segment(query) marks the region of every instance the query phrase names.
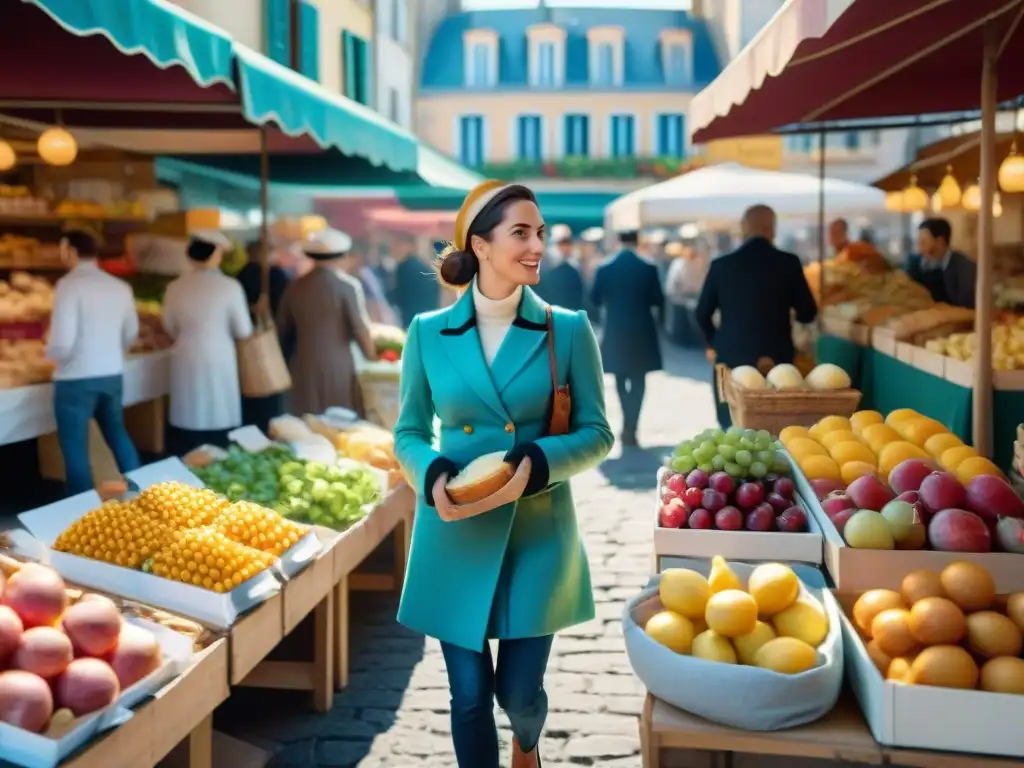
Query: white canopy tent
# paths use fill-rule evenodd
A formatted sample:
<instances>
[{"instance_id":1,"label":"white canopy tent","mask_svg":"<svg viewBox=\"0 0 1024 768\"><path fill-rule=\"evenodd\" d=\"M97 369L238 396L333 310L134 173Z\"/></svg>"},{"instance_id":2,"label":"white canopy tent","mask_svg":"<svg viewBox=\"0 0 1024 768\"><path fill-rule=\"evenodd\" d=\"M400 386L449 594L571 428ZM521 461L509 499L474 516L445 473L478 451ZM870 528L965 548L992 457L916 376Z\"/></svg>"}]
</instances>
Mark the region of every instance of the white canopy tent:
<instances>
[{"instance_id":1,"label":"white canopy tent","mask_svg":"<svg viewBox=\"0 0 1024 768\"><path fill-rule=\"evenodd\" d=\"M829 178L821 179L811 175L760 170L729 163L702 168L660 183L631 192L610 203L605 210L606 230L625 231L655 226L676 226L689 222L701 222L710 226L725 225L731 228L738 223L745 209L754 204L768 204L781 217L818 218L823 193L826 216L844 216L884 210L885 193L875 187Z\"/></svg>"}]
</instances>

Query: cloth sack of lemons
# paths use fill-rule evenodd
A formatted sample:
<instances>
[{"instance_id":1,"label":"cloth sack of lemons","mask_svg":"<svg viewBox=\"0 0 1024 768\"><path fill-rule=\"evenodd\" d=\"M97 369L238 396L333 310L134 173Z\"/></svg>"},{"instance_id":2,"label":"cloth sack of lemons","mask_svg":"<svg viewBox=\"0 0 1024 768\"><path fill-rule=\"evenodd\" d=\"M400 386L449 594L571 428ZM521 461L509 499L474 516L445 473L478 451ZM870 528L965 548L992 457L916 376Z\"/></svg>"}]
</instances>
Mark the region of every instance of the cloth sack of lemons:
<instances>
[{"instance_id":1,"label":"cloth sack of lemons","mask_svg":"<svg viewBox=\"0 0 1024 768\"><path fill-rule=\"evenodd\" d=\"M797 674L784 674L761 667L707 660L676 652L656 641L646 633L643 626L652 614L662 610L658 594L662 575L654 576L642 592L626 603L622 619L627 654L634 672L653 695L674 707L724 725L751 731L771 731L787 729L815 721L826 715L835 707L843 685L843 654L840 609L825 585L822 575L813 567L789 564L800 580L800 595L813 597L825 610L829 625L825 639L817 646L817 665ZM708 577L711 570L710 561L682 559L673 566L694 570ZM755 566L737 562L728 562L743 588L747 590L747 580Z\"/></svg>"}]
</instances>

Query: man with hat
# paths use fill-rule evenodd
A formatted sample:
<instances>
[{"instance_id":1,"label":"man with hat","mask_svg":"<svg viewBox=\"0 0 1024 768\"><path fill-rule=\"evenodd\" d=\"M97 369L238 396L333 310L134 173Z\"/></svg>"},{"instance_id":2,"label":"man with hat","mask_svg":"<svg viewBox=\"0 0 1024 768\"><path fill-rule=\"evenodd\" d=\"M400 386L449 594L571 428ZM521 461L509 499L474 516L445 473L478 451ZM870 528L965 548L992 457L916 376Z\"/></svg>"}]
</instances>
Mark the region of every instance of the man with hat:
<instances>
[{"instance_id":1,"label":"man with hat","mask_svg":"<svg viewBox=\"0 0 1024 768\"><path fill-rule=\"evenodd\" d=\"M576 311L584 308L584 284L578 267L575 262L572 230L565 224L555 224L551 230L549 248L542 261L540 269L540 281L534 291L549 304Z\"/></svg>"},{"instance_id":2,"label":"man with hat","mask_svg":"<svg viewBox=\"0 0 1024 768\"><path fill-rule=\"evenodd\" d=\"M90 421L95 420L122 474L140 466L138 454L126 429L123 416L123 376L125 355L139 333L138 317L131 288L124 282L101 269L98 262L100 237L95 232L82 228L65 232L61 247L67 256L77 255L78 264L57 282L47 344L47 357L57 365L54 374L54 410L59 442L65 466L66 487L69 496L94 488L89 455Z\"/></svg>"},{"instance_id":3,"label":"man with hat","mask_svg":"<svg viewBox=\"0 0 1024 768\"><path fill-rule=\"evenodd\" d=\"M345 407L363 415L363 402L351 346L354 341L368 360L375 360L377 356L371 333L364 292L360 281L348 273L345 262L353 246L352 237L338 230L327 229L309 234L302 246L304 254L315 262L315 268L289 284L282 298L276 321L284 349L295 348L290 360L293 383L293 412L319 414L334 406Z\"/></svg>"},{"instance_id":4,"label":"man with hat","mask_svg":"<svg viewBox=\"0 0 1024 768\"><path fill-rule=\"evenodd\" d=\"M617 236L623 249L598 267L595 273L592 295L594 306L604 311L604 331L601 348L605 372L615 376L624 421L621 439L625 447L638 445L636 434L645 391L646 373L662 369L662 361L655 312L663 310L664 296L657 268L651 261L637 254L639 236L637 231L623 231Z\"/></svg>"}]
</instances>

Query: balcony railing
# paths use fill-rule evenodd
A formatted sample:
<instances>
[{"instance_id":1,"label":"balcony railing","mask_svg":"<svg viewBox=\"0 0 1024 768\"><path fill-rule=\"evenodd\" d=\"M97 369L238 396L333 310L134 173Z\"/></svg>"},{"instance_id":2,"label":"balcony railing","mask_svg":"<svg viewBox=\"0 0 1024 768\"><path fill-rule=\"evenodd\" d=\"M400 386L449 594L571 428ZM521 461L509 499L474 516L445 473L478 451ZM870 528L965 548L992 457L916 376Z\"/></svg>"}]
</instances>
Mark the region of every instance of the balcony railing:
<instances>
[{"instance_id":1,"label":"balcony railing","mask_svg":"<svg viewBox=\"0 0 1024 768\"><path fill-rule=\"evenodd\" d=\"M543 177L568 179L579 178L629 179L639 177L670 178L693 167L695 161L685 158L663 157L642 158L638 157L608 158L566 157L559 160L545 161L512 161L500 163L486 163L479 169L485 176L502 180L511 180Z\"/></svg>"}]
</instances>

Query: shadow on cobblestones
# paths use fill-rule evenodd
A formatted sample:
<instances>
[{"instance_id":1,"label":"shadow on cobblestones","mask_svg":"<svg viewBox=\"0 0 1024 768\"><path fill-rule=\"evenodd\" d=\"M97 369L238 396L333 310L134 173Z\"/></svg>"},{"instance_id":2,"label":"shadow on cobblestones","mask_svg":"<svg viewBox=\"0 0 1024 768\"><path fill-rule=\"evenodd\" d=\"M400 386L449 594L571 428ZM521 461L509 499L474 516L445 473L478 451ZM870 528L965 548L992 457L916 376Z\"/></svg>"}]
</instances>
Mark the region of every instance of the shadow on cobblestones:
<instances>
[{"instance_id":1,"label":"shadow on cobblestones","mask_svg":"<svg viewBox=\"0 0 1024 768\"><path fill-rule=\"evenodd\" d=\"M624 448L619 456L606 460L598 470L608 481L610 485L618 489L631 491L648 490L652 489L653 479L665 455L671 453L673 446L652 446L654 447Z\"/></svg>"}]
</instances>

